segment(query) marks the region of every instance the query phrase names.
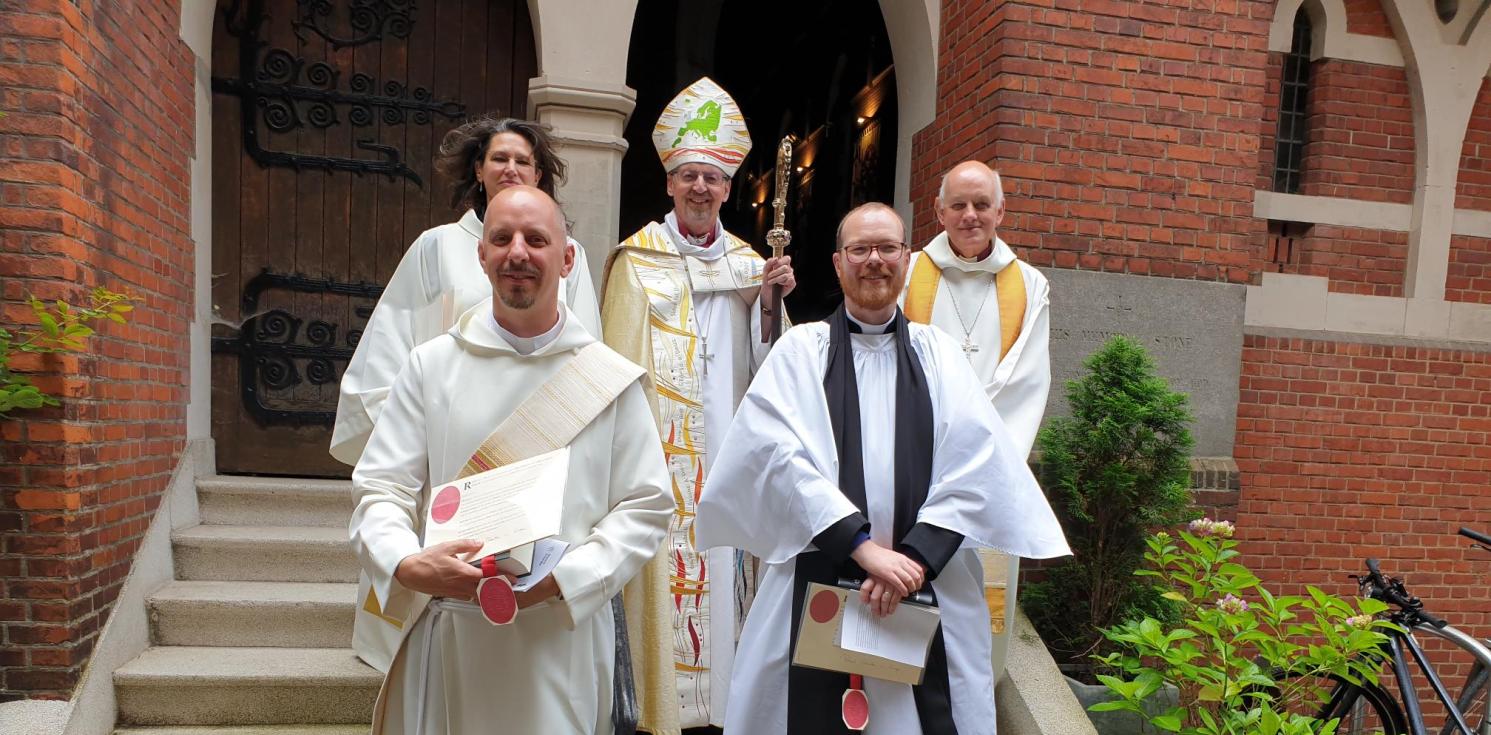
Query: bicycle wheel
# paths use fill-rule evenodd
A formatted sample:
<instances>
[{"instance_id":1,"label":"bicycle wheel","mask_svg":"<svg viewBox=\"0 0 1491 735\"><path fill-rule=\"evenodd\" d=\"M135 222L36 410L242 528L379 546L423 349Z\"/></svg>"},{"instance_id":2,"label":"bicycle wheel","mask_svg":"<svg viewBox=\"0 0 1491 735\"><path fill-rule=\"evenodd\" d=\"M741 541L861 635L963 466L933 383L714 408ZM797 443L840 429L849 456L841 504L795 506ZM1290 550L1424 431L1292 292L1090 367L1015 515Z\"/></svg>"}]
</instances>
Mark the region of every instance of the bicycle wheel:
<instances>
[{"instance_id":1,"label":"bicycle wheel","mask_svg":"<svg viewBox=\"0 0 1491 735\"><path fill-rule=\"evenodd\" d=\"M1309 682L1302 681L1300 677L1276 677L1281 689L1298 692L1307 687L1319 696L1312 698L1292 698L1297 702L1289 711L1312 715L1324 721L1340 719L1335 735L1409 735L1406 718L1397 702L1383 689L1372 684L1355 685L1335 677L1319 678ZM1317 707L1316 702L1323 697L1326 704ZM1273 695L1279 696L1277 689Z\"/></svg>"},{"instance_id":2,"label":"bicycle wheel","mask_svg":"<svg viewBox=\"0 0 1491 735\"><path fill-rule=\"evenodd\" d=\"M1491 687L1486 686L1491 673L1477 661L1474 665L1456 702L1457 707L1474 730L1473 735L1491 735L1491 715L1488 715L1488 699L1491 699ZM1444 726L1440 735L1464 735L1463 731L1454 722Z\"/></svg>"}]
</instances>

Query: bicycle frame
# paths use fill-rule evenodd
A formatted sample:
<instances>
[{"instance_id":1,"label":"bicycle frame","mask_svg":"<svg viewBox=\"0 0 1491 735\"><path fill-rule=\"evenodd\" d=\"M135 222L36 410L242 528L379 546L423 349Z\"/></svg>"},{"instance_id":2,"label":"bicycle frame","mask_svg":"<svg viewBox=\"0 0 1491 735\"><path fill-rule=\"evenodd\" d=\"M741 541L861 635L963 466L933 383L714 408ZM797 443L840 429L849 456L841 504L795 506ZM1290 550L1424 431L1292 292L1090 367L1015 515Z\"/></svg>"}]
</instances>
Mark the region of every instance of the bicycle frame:
<instances>
[{"instance_id":1,"label":"bicycle frame","mask_svg":"<svg viewBox=\"0 0 1491 735\"><path fill-rule=\"evenodd\" d=\"M1471 728L1414 636L1413 631L1425 632L1453 643L1458 647L1469 652L1483 665L1491 669L1491 651L1474 638L1451 626L1441 628L1425 623L1418 623L1411 631L1390 636L1388 644L1395 675L1411 735L1428 735L1417 691L1408 670L1404 651L1405 647L1417 663L1438 699L1443 703L1453 722L1465 733L1476 735L1491 735L1491 721L1479 733Z\"/></svg>"}]
</instances>

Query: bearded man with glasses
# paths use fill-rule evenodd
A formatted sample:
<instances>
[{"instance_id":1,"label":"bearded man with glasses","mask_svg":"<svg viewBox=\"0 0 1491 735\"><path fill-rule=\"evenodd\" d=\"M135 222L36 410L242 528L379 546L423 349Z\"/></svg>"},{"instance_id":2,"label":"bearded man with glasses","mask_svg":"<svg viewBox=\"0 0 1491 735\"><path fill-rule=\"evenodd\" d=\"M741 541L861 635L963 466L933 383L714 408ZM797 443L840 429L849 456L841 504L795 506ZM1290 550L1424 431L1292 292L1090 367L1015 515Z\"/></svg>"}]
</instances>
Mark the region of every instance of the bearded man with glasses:
<instances>
[{"instance_id":1,"label":"bearded man with glasses","mask_svg":"<svg viewBox=\"0 0 1491 735\"><path fill-rule=\"evenodd\" d=\"M770 347L760 341L760 301L763 284L779 284L786 294L796 286L789 258L763 260L746 242L723 230L718 214L731 192L731 179L752 145L742 114L734 100L713 81L704 77L674 97L655 125L653 140L665 170L673 211L629 237L616 248L608 262L602 304L603 330L607 344L645 369L644 384L654 400L663 448L672 478L675 512L660 554L626 589L627 612L641 715L639 727L656 735L671 735L683 728L723 726L730 673L741 623L755 593L755 559L729 547L702 552L693 543L694 507L739 401Z\"/></svg>"},{"instance_id":2,"label":"bearded man with glasses","mask_svg":"<svg viewBox=\"0 0 1491 735\"><path fill-rule=\"evenodd\" d=\"M992 547L1039 559L1071 553L1053 513L957 343L940 329L909 322L896 306L908 267L904 225L891 207L869 203L848 213L840 225L834 262L845 303L823 322L794 327L783 336L740 405L698 506L695 528L699 547L737 547L759 556L765 571L742 635L725 731L734 735L848 733L850 674L790 664L805 611L821 623L842 609L834 593L808 595L808 583L834 585L840 578L859 581L858 602L873 616L892 616L903 599L925 586L940 609L940 626L931 639L920 684L915 686L865 675L862 683L871 735L994 735L996 719L989 627L977 550Z\"/></svg>"}]
</instances>

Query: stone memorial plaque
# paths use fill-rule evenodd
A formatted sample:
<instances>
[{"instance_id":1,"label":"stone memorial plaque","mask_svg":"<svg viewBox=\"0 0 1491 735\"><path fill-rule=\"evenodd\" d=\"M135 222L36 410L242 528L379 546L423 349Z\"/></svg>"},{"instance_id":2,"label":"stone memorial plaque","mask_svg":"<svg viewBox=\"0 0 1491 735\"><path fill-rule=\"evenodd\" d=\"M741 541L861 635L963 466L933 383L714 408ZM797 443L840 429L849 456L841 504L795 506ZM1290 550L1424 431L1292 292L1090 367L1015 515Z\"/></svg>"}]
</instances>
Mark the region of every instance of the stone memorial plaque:
<instances>
[{"instance_id":1,"label":"stone memorial plaque","mask_svg":"<svg viewBox=\"0 0 1491 735\"><path fill-rule=\"evenodd\" d=\"M1167 379L1172 390L1189 394L1195 457L1232 457L1239 392L1246 287L1241 285L1134 275L1042 268L1051 283L1051 323L1052 385L1046 416L1068 414L1065 383L1083 374L1082 363L1114 335L1123 334L1135 338L1155 360L1159 374Z\"/></svg>"}]
</instances>

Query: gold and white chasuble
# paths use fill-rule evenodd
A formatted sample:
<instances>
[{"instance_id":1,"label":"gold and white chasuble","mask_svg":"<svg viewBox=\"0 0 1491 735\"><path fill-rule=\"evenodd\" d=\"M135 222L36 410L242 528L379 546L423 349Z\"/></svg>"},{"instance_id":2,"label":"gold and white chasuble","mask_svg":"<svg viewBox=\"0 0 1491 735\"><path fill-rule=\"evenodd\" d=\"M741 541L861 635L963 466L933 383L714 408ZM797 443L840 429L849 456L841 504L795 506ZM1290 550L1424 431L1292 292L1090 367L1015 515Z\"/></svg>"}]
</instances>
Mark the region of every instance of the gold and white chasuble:
<instances>
[{"instance_id":1,"label":"gold and white chasuble","mask_svg":"<svg viewBox=\"0 0 1491 735\"><path fill-rule=\"evenodd\" d=\"M759 293L765 261L745 242L718 227L716 239L705 247L690 245L679 233L672 212L663 223L652 222L619 245L608 263L602 313L607 344L647 369L644 383L653 395L675 508L664 550L627 589L626 602L642 728L657 735L677 733L681 728L723 724L730 673L740 629L756 588L755 559L728 547L701 553L694 547L693 515L711 463L742 395L770 347L760 343Z\"/></svg>"},{"instance_id":2,"label":"gold and white chasuble","mask_svg":"<svg viewBox=\"0 0 1491 735\"><path fill-rule=\"evenodd\" d=\"M912 258L900 303L909 320L939 327L962 346L989 399L1004 422L1019 457L1028 458L1044 414L1051 381L1049 349L1049 283L1038 269L1020 260L1004 241L996 237L989 257L975 261L957 256L943 231ZM1019 559L980 549L994 638L993 663L996 678L1003 672L1009 632L1013 624Z\"/></svg>"}]
</instances>

